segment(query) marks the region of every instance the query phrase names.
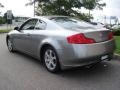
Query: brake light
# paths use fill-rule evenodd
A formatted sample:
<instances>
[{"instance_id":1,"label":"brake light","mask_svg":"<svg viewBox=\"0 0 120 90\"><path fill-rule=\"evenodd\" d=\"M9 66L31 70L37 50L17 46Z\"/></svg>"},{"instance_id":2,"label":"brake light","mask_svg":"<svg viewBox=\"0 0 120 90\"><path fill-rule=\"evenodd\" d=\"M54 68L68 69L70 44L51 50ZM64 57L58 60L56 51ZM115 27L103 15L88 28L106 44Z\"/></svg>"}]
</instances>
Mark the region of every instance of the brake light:
<instances>
[{"instance_id":1,"label":"brake light","mask_svg":"<svg viewBox=\"0 0 120 90\"><path fill-rule=\"evenodd\" d=\"M113 39L113 33L111 32L109 32L108 37L109 40Z\"/></svg>"},{"instance_id":2,"label":"brake light","mask_svg":"<svg viewBox=\"0 0 120 90\"><path fill-rule=\"evenodd\" d=\"M74 35L67 37L67 39L68 43L75 44L88 44L95 43L95 40L91 38L88 38L82 33Z\"/></svg>"}]
</instances>

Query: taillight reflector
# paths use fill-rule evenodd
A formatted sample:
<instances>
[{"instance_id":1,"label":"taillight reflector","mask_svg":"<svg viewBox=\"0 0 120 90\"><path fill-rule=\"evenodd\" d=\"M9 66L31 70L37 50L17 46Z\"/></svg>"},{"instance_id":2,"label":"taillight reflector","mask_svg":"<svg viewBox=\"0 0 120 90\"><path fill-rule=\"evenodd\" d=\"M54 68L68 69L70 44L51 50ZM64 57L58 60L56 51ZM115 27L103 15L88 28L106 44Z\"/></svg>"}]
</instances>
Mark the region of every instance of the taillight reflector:
<instances>
[{"instance_id":1,"label":"taillight reflector","mask_svg":"<svg viewBox=\"0 0 120 90\"><path fill-rule=\"evenodd\" d=\"M109 40L113 39L113 33L111 32L109 32L108 37Z\"/></svg>"},{"instance_id":2,"label":"taillight reflector","mask_svg":"<svg viewBox=\"0 0 120 90\"><path fill-rule=\"evenodd\" d=\"M95 40L91 38L86 37L83 33L79 33L81 34L77 34L67 37L67 39L68 43L75 44L88 44L95 43Z\"/></svg>"}]
</instances>

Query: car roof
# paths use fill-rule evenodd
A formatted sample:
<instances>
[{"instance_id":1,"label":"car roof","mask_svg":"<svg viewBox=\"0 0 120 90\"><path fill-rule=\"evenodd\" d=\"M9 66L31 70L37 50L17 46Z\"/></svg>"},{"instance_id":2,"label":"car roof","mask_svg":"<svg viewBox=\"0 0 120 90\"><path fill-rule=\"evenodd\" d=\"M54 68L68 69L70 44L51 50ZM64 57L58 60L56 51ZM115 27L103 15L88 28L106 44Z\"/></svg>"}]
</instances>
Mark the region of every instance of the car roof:
<instances>
[{"instance_id":1,"label":"car roof","mask_svg":"<svg viewBox=\"0 0 120 90\"><path fill-rule=\"evenodd\" d=\"M43 16L46 18L51 19L49 18L61 17L69 17L67 16Z\"/></svg>"},{"instance_id":2,"label":"car roof","mask_svg":"<svg viewBox=\"0 0 120 90\"><path fill-rule=\"evenodd\" d=\"M60 15L62 16L56 15L53 15L49 16L36 16L31 18L44 18L49 19L57 17L70 17L68 16L64 16Z\"/></svg>"}]
</instances>

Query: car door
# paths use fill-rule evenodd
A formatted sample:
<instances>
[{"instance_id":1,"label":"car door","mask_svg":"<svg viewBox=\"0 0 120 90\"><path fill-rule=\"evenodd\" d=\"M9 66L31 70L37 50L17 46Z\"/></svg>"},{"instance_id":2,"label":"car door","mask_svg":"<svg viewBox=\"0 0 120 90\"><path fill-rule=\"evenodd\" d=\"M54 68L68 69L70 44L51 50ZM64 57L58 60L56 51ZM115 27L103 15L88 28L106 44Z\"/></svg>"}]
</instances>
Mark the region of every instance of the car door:
<instances>
[{"instance_id":1,"label":"car door","mask_svg":"<svg viewBox=\"0 0 120 90\"><path fill-rule=\"evenodd\" d=\"M21 51L29 54L32 54L32 46L33 48L32 43L33 43L32 38L32 33L38 20L39 19L31 19L27 21L22 25L21 26L19 30L19 34L17 35L16 36L15 41L14 39L15 47L16 48Z\"/></svg>"},{"instance_id":2,"label":"car door","mask_svg":"<svg viewBox=\"0 0 120 90\"><path fill-rule=\"evenodd\" d=\"M33 40L32 47L33 45L32 51L36 57L38 54L41 41L45 38L44 34L47 26L46 22L43 21L39 19L37 23L33 32L31 33L33 33L32 36L32 42Z\"/></svg>"}]
</instances>

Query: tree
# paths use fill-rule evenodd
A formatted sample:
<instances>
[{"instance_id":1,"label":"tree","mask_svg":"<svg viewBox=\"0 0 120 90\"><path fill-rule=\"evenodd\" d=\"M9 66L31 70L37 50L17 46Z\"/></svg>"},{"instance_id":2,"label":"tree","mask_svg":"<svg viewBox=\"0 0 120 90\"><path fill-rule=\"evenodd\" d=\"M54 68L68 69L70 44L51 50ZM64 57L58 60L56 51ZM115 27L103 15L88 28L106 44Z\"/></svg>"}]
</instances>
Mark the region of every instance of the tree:
<instances>
[{"instance_id":1,"label":"tree","mask_svg":"<svg viewBox=\"0 0 120 90\"><path fill-rule=\"evenodd\" d=\"M1 2L0 4L0 8L3 8L4 6L4 4L3 6ZM0 13L1 15L1 11Z\"/></svg>"},{"instance_id":2,"label":"tree","mask_svg":"<svg viewBox=\"0 0 120 90\"><path fill-rule=\"evenodd\" d=\"M3 9L4 6L4 4L3 6L1 2L0 4L0 8L1 6Z\"/></svg>"},{"instance_id":3,"label":"tree","mask_svg":"<svg viewBox=\"0 0 120 90\"><path fill-rule=\"evenodd\" d=\"M5 19L1 16L0 17L0 24L4 24L5 23ZM4 4L3 6L1 2L0 5L0 7L3 8L4 6ZM0 11L0 13L1 13L1 12Z\"/></svg>"},{"instance_id":4,"label":"tree","mask_svg":"<svg viewBox=\"0 0 120 90\"><path fill-rule=\"evenodd\" d=\"M94 9L98 9L103 10L103 7L106 6L106 3L98 3L102 0L83 0L83 4L84 8L88 9L89 11L89 17L90 15L90 11Z\"/></svg>"},{"instance_id":5,"label":"tree","mask_svg":"<svg viewBox=\"0 0 120 90\"><path fill-rule=\"evenodd\" d=\"M69 15L74 14L71 12L76 12L72 9L75 8L79 8L80 9L82 5L81 1L79 0L35 0L38 1L38 8L36 8L42 12L37 13L41 15L42 15L46 14L44 15L48 14L47 15L51 14L62 15Z\"/></svg>"},{"instance_id":6,"label":"tree","mask_svg":"<svg viewBox=\"0 0 120 90\"><path fill-rule=\"evenodd\" d=\"M5 13L4 14L3 18L4 18L6 23L11 24L12 24L12 20L14 19L14 16L12 12L11 11L11 15L7 15L9 14L7 12L11 10L9 10Z\"/></svg>"},{"instance_id":7,"label":"tree","mask_svg":"<svg viewBox=\"0 0 120 90\"><path fill-rule=\"evenodd\" d=\"M81 7L83 7L87 9L92 10L96 8L97 7L102 8L104 5L100 3L99 4L100 0L35 0L31 1L31 0L29 1L31 2L26 5L31 5L35 3L36 1L38 5L36 11L35 10L37 16L38 15L59 15L72 16L79 17L81 19L85 20L90 21L90 19L92 16L93 15L84 14L76 10L77 9L81 9Z\"/></svg>"},{"instance_id":8,"label":"tree","mask_svg":"<svg viewBox=\"0 0 120 90\"><path fill-rule=\"evenodd\" d=\"M6 23L5 19L1 16L0 17L0 24L5 24Z\"/></svg>"}]
</instances>

